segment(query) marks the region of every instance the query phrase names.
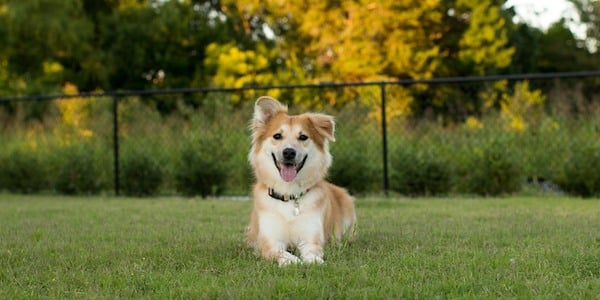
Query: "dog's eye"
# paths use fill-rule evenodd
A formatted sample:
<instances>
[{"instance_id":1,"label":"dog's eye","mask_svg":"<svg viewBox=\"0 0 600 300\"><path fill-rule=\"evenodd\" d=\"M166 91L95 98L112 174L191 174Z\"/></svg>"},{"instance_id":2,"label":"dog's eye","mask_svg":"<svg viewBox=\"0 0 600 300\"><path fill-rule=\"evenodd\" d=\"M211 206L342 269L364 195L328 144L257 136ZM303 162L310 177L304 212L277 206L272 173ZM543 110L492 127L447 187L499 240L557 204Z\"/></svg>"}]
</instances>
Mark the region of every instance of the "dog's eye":
<instances>
[{"instance_id":1,"label":"dog's eye","mask_svg":"<svg viewBox=\"0 0 600 300\"><path fill-rule=\"evenodd\" d=\"M301 141L306 141L308 138L309 137L303 134L301 134L298 139Z\"/></svg>"},{"instance_id":2,"label":"dog's eye","mask_svg":"<svg viewBox=\"0 0 600 300\"><path fill-rule=\"evenodd\" d=\"M280 140L282 137L283 136L279 133L275 133L277 134L273 135L273 138L276 140Z\"/></svg>"}]
</instances>

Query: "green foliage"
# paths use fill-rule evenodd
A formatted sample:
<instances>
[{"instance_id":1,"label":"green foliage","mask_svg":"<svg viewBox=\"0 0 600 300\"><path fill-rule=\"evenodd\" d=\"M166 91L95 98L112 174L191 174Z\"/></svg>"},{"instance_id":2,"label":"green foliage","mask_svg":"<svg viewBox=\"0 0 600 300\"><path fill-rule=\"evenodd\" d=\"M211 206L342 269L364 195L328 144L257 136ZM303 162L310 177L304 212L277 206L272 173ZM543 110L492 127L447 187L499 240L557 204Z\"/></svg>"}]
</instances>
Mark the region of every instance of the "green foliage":
<instances>
[{"instance_id":1,"label":"green foliage","mask_svg":"<svg viewBox=\"0 0 600 300\"><path fill-rule=\"evenodd\" d=\"M199 195L203 197L210 195L220 195L224 189L228 174L228 170L226 160L228 155L223 150L218 148L218 141L213 137L204 137L200 140L192 140L182 147L180 154L180 159L175 171L176 187L177 191L187 196L192 196Z\"/></svg>"},{"instance_id":2,"label":"green foliage","mask_svg":"<svg viewBox=\"0 0 600 300\"><path fill-rule=\"evenodd\" d=\"M329 171L328 180L335 184L346 188L353 194L364 194L371 190L376 183L379 176L373 169L372 157L360 151L339 151L340 154L335 156L333 165Z\"/></svg>"},{"instance_id":3,"label":"green foliage","mask_svg":"<svg viewBox=\"0 0 600 300\"><path fill-rule=\"evenodd\" d=\"M491 195L517 193L525 182L557 182L564 191L579 195L594 196L597 182L594 150L585 150L598 136L598 119L595 111L591 110L575 119L570 115L550 115L537 109L510 110L521 113L528 126L518 127L508 126L504 114L489 114L482 118L470 117L462 124L443 126L441 122L396 121L388 123L388 142L390 157L391 188L403 194L414 196L460 193ZM164 116L147 104L132 97L119 102L119 132L121 147L121 190L130 195L162 194L209 195L247 195L253 178L247 159L250 139L246 121L251 117L252 100L232 105L226 93L211 93L194 97L196 107L183 104L189 97L175 98L177 112ZM98 101L98 106L90 109L90 119L78 124L87 132L65 130L61 122L65 115L55 111L55 118L46 117L41 121L22 121L9 123L0 131L0 189L24 193L51 191L67 194L89 194L112 190L113 169L110 101ZM328 179L356 194L370 194L382 192L382 153L379 123L372 118L367 107L358 99L354 105L324 106L324 112L336 116L336 142L330 144L334 160ZM293 105L292 113L302 112L304 108ZM73 109L73 116L81 116L81 111ZM553 184L550 192L561 193Z\"/></svg>"},{"instance_id":4,"label":"green foliage","mask_svg":"<svg viewBox=\"0 0 600 300\"><path fill-rule=\"evenodd\" d=\"M459 168L460 177L457 186L458 190L465 193L473 193L486 196L492 196L515 193L519 191L523 182L522 170L516 158L516 154L511 148L511 139L495 139L490 141L484 141L484 144L471 146L463 155L465 155L464 160Z\"/></svg>"},{"instance_id":5,"label":"green foliage","mask_svg":"<svg viewBox=\"0 0 600 300\"><path fill-rule=\"evenodd\" d=\"M121 175L119 180L121 185L121 189L125 195L141 197L146 196L156 196L160 191L161 185L163 181L163 172L161 164L157 160L157 158L142 150L132 151L123 155L121 162Z\"/></svg>"},{"instance_id":6,"label":"green foliage","mask_svg":"<svg viewBox=\"0 0 600 300\"><path fill-rule=\"evenodd\" d=\"M57 148L54 156L60 162L54 180L55 189L60 193L69 195L82 194L98 194L102 189L107 188L105 173L103 173L103 166L100 165L97 159L102 155L90 144L85 144L67 146Z\"/></svg>"},{"instance_id":7,"label":"green foliage","mask_svg":"<svg viewBox=\"0 0 600 300\"><path fill-rule=\"evenodd\" d=\"M355 82L507 73L597 69L600 65L591 48L598 42L598 1L573 0L590 32L586 40L579 40L571 31L568 20L556 23L545 32L522 24L513 24L514 12L506 0L482 1L467 0L435 1L388 0L369 3L358 1L327 2L235 1L126 1L30 0L26 1L3 1L0 5L0 95L58 93L63 85L71 82L81 91L179 88L209 86L239 87L257 85L343 81ZM443 116L460 121L469 114L479 114L486 106L476 97L478 90L454 86L426 90L416 84L412 89L388 88L388 116ZM376 113L379 101L365 98L367 89L349 88L336 90L270 90L269 94L285 96L294 104L318 106L325 102L334 105L349 103L359 97ZM52 113L52 107L26 104L32 116L39 119ZM173 101L163 101L156 109L169 113L174 112ZM234 93L228 100L237 104L245 99ZM9 114L14 110L13 105L2 105ZM591 81L584 86L595 87ZM257 91L246 91L246 96Z\"/></svg>"},{"instance_id":8,"label":"green foliage","mask_svg":"<svg viewBox=\"0 0 600 300\"><path fill-rule=\"evenodd\" d=\"M390 163L391 167L390 185L391 189L405 195L416 196L420 196L443 195L449 193L451 186L451 172L450 165L436 154L426 147L434 145L429 145L416 147L407 143L399 148L392 154Z\"/></svg>"},{"instance_id":9,"label":"green foliage","mask_svg":"<svg viewBox=\"0 0 600 300\"><path fill-rule=\"evenodd\" d=\"M329 171L327 180L333 183L344 187L354 194L366 194L374 190L378 190L381 186L383 182L381 158L381 137L376 126L368 119L369 109L365 106L357 102L343 106L340 110L326 112L335 116L336 124L336 141L329 145L332 156L332 164Z\"/></svg>"},{"instance_id":10,"label":"green foliage","mask_svg":"<svg viewBox=\"0 0 600 300\"><path fill-rule=\"evenodd\" d=\"M565 162L562 176L558 178L558 184L567 193L584 197L596 197L600 196L600 145L587 145L584 143L579 143L574 145L570 156Z\"/></svg>"},{"instance_id":11,"label":"green foliage","mask_svg":"<svg viewBox=\"0 0 600 300\"><path fill-rule=\"evenodd\" d=\"M348 140L344 142L336 142L334 151L332 151L333 161L332 165L329 171L328 180L335 184L347 188L352 194L364 194L373 189L373 187L382 182L381 177L376 169L379 164L379 160L375 160L373 155L370 152L371 148L368 141L362 137L354 140Z\"/></svg>"},{"instance_id":12,"label":"green foliage","mask_svg":"<svg viewBox=\"0 0 600 300\"><path fill-rule=\"evenodd\" d=\"M537 62L540 49L538 45L539 37L543 34L541 30L524 23L520 24L516 24L509 29L509 43L515 50L511 65L507 67L507 72L513 74L518 74L537 73Z\"/></svg>"},{"instance_id":13,"label":"green foliage","mask_svg":"<svg viewBox=\"0 0 600 300\"><path fill-rule=\"evenodd\" d=\"M539 53L538 68L540 72L563 72L583 70L587 70L594 66L598 66L597 58L584 47L584 43L577 40L564 19L550 26L544 35L541 35L539 39Z\"/></svg>"},{"instance_id":14,"label":"green foliage","mask_svg":"<svg viewBox=\"0 0 600 300\"><path fill-rule=\"evenodd\" d=\"M230 95L222 93L208 93L198 102L200 106L196 109L189 107L180 111L186 121L182 125L188 129L184 133L176 132L181 137L175 140L178 145L174 156L177 160L172 163L175 169L179 169L182 152L189 151L209 152L205 156L215 162L217 167L222 169L217 172L223 172L227 174L222 191L232 195L248 194L253 179L252 172L247 156L250 143L250 132L246 130L248 125L247 121L253 108L254 101L246 101L238 104L234 107L230 101ZM172 173L177 174L176 170Z\"/></svg>"},{"instance_id":15,"label":"green foliage","mask_svg":"<svg viewBox=\"0 0 600 300\"><path fill-rule=\"evenodd\" d=\"M94 27L92 21L84 14L82 1L72 0L32 0L30 1L10 1L7 5L8 14L7 49L10 70L18 76L23 76L27 79L25 83L27 91L37 93L58 88L66 78L76 79L76 71L81 69L82 64L93 53L92 40ZM55 65L60 68L53 70L48 70L47 65Z\"/></svg>"},{"instance_id":16,"label":"green foliage","mask_svg":"<svg viewBox=\"0 0 600 300\"><path fill-rule=\"evenodd\" d=\"M38 152L30 149L20 148L4 152L0 152L0 190L5 189L12 192L23 193L36 193L44 190L48 188L49 169L45 163L44 156Z\"/></svg>"},{"instance_id":17,"label":"green foliage","mask_svg":"<svg viewBox=\"0 0 600 300\"><path fill-rule=\"evenodd\" d=\"M178 1L166 1L154 7L147 5L142 5L134 9L118 10L100 19L99 30L100 49L105 49L107 64L110 68L106 72L105 84L114 87L133 89L176 87L187 87L194 84L201 85L206 84L206 80L202 65L205 55L205 49L209 43L227 40L232 34L226 31L226 24L218 18L209 19L207 8L200 5L198 10L191 4ZM133 43L137 47L130 47Z\"/></svg>"},{"instance_id":18,"label":"green foliage","mask_svg":"<svg viewBox=\"0 0 600 300\"><path fill-rule=\"evenodd\" d=\"M186 87L194 84L207 84L207 73L203 70L204 50L209 43L233 40L242 43L246 34L242 31L238 33L231 23L233 18L209 17L209 13L216 11L210 3L202 4L190 1L89 1L67 0L32 0L28 1L10 1L6 4L0 4L0 53L8 57L10 77L13 81L21 80L19 89L32 93L48 93L56 90L66 81L74 83L83 91L91 91L99 88L104 90L152 88L157 87ZM47 64L59 67L53 71L46 69ZM0 78L3 72L0 59Z\"/></svg>"}]
</instances>

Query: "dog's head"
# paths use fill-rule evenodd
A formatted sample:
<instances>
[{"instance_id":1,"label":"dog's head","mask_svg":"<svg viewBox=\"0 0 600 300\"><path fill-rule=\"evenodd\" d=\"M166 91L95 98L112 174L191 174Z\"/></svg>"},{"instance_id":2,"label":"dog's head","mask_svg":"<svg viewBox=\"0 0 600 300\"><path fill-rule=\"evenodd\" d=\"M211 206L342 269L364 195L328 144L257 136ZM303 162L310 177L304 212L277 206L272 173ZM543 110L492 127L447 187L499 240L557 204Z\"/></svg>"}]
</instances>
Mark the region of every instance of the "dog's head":
<instances>
[{"instance_id":1,"label":"dog's head","mask_svg":"<svg viewBox=\"0 0 600 300\"><path fill-rule=\"evenodd\" d=\"M287 190L294 189L304 189L309 188L324 177L331 162L331 157L328 146L328 141L334 141L334 130L335 126L333 117L317 113L308 113L292 116L288 115L287 107L272 97L261 97L256 101L253 120L251 124L252 134L252 148L249 155L250 162L254 168L257 180L266 184L271 187L279 187Z\"/></svg>"}]
</instances>

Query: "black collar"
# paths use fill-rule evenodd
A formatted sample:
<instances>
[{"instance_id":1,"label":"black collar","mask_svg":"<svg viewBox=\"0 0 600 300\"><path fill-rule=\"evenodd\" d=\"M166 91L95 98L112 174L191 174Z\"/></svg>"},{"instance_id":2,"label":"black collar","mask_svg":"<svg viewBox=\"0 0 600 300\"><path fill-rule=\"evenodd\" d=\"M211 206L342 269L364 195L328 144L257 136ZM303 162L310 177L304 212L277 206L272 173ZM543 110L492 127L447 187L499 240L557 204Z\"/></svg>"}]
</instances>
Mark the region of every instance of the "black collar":
<instances>
[{"instance_id":1,"label":"black collar","mask_svg":"<svg viewBox=\"0 0 600 300\"><path fill-rule=\"evenodd\" d=\"M288 195L284 194L280 194L276 192L272 188L268 188L268 195L273 198L284 202L287 202L291 200L296 201L306 194L311 189L308 189L305 191L298 194L290 194Z\"/></svg>"}]
</instances>

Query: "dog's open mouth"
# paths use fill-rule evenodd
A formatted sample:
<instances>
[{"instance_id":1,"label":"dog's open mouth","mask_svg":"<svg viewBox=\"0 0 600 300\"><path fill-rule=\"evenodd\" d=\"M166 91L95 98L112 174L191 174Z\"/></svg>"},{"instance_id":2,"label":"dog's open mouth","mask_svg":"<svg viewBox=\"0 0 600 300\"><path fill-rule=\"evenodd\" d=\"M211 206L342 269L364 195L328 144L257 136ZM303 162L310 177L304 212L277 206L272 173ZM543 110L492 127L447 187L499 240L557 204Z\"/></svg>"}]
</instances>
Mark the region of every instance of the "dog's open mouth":
<instances>
[{"instance_id":1,"label":"dog's open mouth","mask_svg":"<svg viewBox=\"0 0 600 300\"><path fill-rule=\"evenodd\" d=\"M275 154L272 153L272 157L275 165L279 172L281 177L285 182L289 182L293 181L296 177L298 173L303 167L307 159L307 154L299 164L294 162L283 161L281 162L277 160Z\"/></svg>"}]
</instances>

